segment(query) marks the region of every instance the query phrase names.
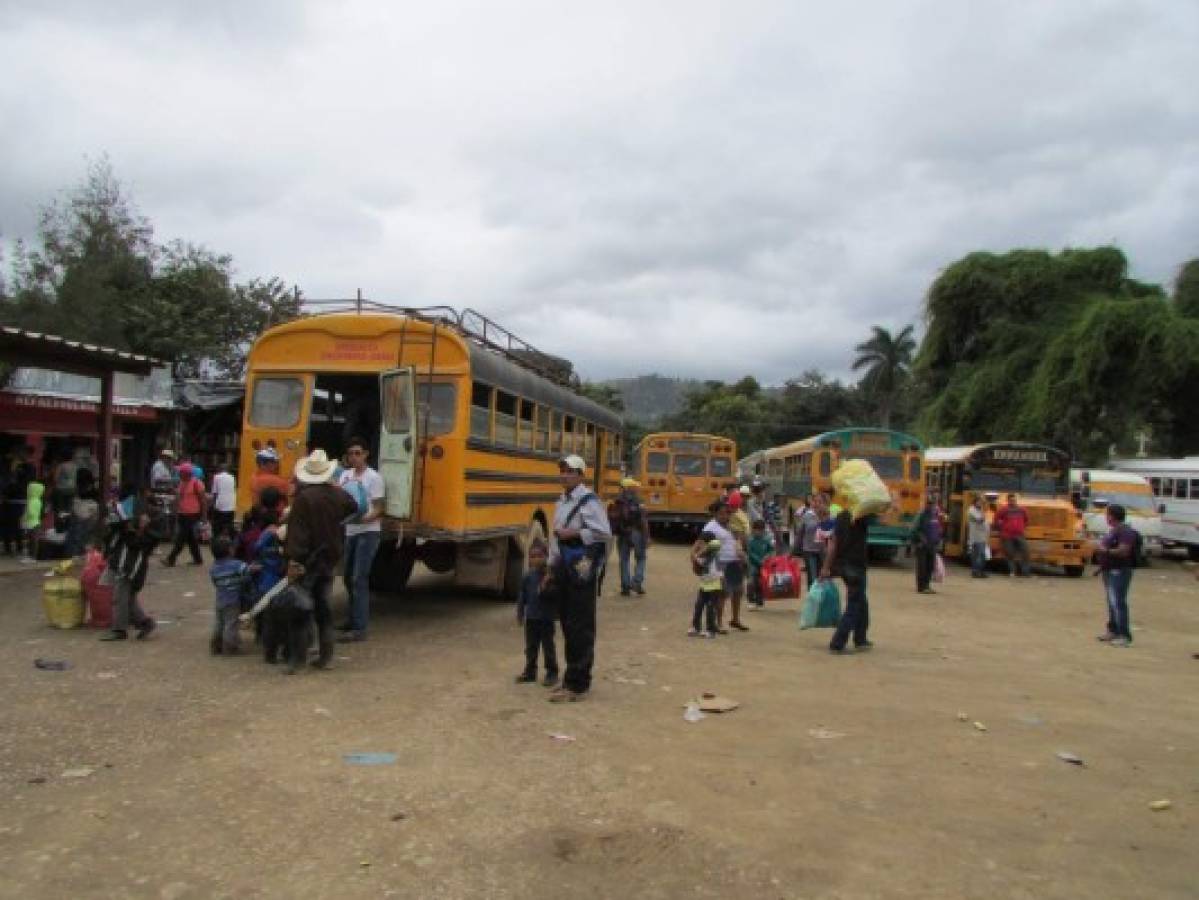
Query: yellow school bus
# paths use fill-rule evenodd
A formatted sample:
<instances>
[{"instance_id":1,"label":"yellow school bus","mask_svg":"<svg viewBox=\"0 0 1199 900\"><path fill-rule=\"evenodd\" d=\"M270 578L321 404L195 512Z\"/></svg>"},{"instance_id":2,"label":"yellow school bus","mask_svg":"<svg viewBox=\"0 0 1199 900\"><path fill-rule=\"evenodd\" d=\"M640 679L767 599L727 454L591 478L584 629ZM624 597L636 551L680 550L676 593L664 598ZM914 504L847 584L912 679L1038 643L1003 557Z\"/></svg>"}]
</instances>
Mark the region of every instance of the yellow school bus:
<instances>
[{"instance_id":1,"label":"yellow school bus","mask_svg":"<svg viewBox=\"0 0 1199 900\"><path fill-rule=\"evenodd\" d=\"M732 439L713 435L677 432L663 432L646 435L631 452L630 474L642 484L641 494L651 525L671 525L704 524L710 517L709 506L736 483L735 471L736 447Z\"/></svg>"},{"instance_id":2,"label":"yellow school bus","mask_svg":"<svg viewBox=\"0 0 1199 900\"><path fill-rule=\"evenodd\" d=\"M887 429L848 427L763 451L760 460L747 460L755 473L766 480L768 489L782 510L786 521L790 522L796 509L800 508L807 494L826 491L836 503L830 474L844 461L859 459L868 461L891 492L892 506L871 524L868 534L868 545L876 556L893 557L905 542L924 501L923 446L914 436Z\"/></svg>"},{"instance_id":3,"label":"yellow school bus","mask_svg":"<svg viewBox=\"0 0 1199 900\"><path fill-rule=\"evenodd\" d=\"M572 452L586 459L592 487L604 499L614 496L619 488L623 425L619 415L579 394L569 362L538 351L474 311L443 308L408 309L360 301L270 328L255 342L248 359L238 506L243 513L250 505L250 481L258 448L273 446L281 456L281 472L288 477L297 461L317 446L334 458L342 455L349 439L356 436L368 442L371 463L386 483L384 535L371 580L380 589L401 591L418 559L435 572L453 572L459 585L496 589L513 596L518 589L526 543L547 534L560 489L557 461Z\"/></svg>"},{"instance_id":4,"label":"yellow school bus","mask_svg":"<svg viewBox=\"0 0 1199 900\"><path fill-rule=\"evenodd\" d=\"M1018 504L1028 515L1026 536L1031 562L1062 567L1067 575L1081 576L1091 551L1083 523L1070 499L1070 458L1067 453L1052 447L1020 442L996 442L971 446L931 448L926 453L927 488L939 493L949 521L945 536L945 554L968 558L967 512L976 497L983 495L988 521L992 520L997 507L1006 503L1007 494L1014 494ZM994 559L1003 558L1002 546L998 533L990 534L989 546Z\"/></svg>"}]
</instances>

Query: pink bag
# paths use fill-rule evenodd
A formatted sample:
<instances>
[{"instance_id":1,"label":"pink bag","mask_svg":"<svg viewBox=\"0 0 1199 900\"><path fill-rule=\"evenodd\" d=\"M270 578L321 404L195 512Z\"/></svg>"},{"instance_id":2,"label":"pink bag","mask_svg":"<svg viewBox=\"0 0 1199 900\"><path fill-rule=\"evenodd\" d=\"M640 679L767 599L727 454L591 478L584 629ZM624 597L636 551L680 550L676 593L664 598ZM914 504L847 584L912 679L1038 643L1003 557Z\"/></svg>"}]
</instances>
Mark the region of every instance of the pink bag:
<instances>
[{"instance_id":1,"label":"pink bag","mask_svg":"<svg viewBox=\"0 0 1199 900\"><path fill-rule=\"evenodd\" d=\"M80 580L88 611L88 626L99 628L111 628L114 589L110 578L108 584L104 584L103 576L107 569L106 561L100 552L94 549L88 551L83 571Z\"/></svg>"},{"instance_id":2,"label":"pink bag","mask_svg":"<svg viewBox=\"0 0 1199 900\"><path fill-rule=\"evenodd\" d=\"M935 561L932 579L935 582L940 583L944 582L946 575L946 571L944 561L942 555L938 553L935 557Z\"/></svg>"}]
</instances>

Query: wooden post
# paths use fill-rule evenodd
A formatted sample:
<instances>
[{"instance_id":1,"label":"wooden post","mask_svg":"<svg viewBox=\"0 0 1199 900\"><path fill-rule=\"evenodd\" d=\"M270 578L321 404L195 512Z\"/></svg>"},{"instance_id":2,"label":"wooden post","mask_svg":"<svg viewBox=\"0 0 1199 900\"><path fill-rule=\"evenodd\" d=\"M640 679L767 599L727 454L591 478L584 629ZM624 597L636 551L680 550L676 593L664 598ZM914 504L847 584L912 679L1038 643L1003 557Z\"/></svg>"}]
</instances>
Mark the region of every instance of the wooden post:
<instances>
[{"instance_id":1,"label":"wooden post","mask_svg":"<svg viewBox=\"0 0 1199 900\"><path fill-rule=\"evenodd\" d=\"M111 489L112 443L113 419L112 414L114 383L114 372L106 369L101 376L101 401L99 415L100 446L99 451L100 476L99 480L100 492L100 508L105 510Z\"/></svg>"}]
</instances>

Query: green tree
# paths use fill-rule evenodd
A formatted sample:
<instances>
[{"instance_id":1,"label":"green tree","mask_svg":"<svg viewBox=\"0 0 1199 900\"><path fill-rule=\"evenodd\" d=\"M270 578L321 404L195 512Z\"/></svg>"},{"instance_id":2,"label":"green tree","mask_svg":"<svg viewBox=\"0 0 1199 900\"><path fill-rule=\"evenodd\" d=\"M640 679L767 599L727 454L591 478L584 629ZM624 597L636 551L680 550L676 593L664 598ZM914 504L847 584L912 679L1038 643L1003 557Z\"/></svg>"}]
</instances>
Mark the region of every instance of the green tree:
<instances>
[{"instance_id":1,"label":"green tree","mask_svg":"<svg viewBox=\"0 0 1199 900\"><path fill-rule=\"evenodd\" d=\"M931 285L926 304L927 329L914 366L922 406L917 432L938 442L1019 439L1048 442L1072 452L1083 463L1103 462L1111 445L1128 447L1138 429L1151 426L1162 450L1187 442L1188 401L1199 373L1199 322L1182 317L1160 288L1127 278L1127 261L1118 247L1067 250L1058 254L1022 249L1005 254L973 253L949 266Z\"/></svg>"},{"instance_id":2,"label":"green tree","mask_svg":"<svg viewBox=\"0 0 1199 900\"><path fill-rule=\"evenodd\" d=\"M874 324L871 338L857 345L855 350L857 354L852 367L855 372L865 369L865 373L859 383L866 394L873 401L881 428L889 428L892 414L901 392L908 382L913 355L917 346L913 334L913 325L907 325L893 336L888 329Z\"/></svg>"},{"instance_id":3,"label":"green tree","mask_svg":"<svg viewBox=\"0 0 1199 900\"><path fill-rule=\"evenodd\" d=\"M605 383L584 381L580 386L580 392L592 400L614 411L624 413L625 407L621 391L612 385Z\"/></svg>"},{"instance_id":4,"label":"green tree","mask_svg":"<svg viewBox=\"0 0 1199 900\"><path fill-rule=\"evenodd\" d=\"M149 220L142 216L105 157L89 165L83 182L47 206L40 217L38 247L31 250L18 241L12 259L9 296L0 296L0 320L23 327L154 356L171 362L177 376L241 377L249 343L270 322L292 318L300 313L300 297L277 279L233 285L231 258L182 241L156 245Z\"/></svg>"},{"instance_id":5,"label":"green tree","mask_svg":"<svg viewBox=\"0 0 1199 900\"><path fill-rule=\"evenodd\" d=\"M1182 265L1174 282L1173 301L1175 306L1179 313L1188 318L1199 318L1199 259L1192 259Z\"/></svg>"},{"instance_id":6,"label":"green tree","mask_svg":"<svg viewBox=\"0 0 1199 900\"><path fill-rule=\"evenodd\" d=\"M661 429L713 434L732 438L737 442L739 455L769 445L777 416L777 405L774 398L764 392L755 378L747 376L733 385L714 380L704 382L701 388L688 392L683 410L662 419Z\"/></svg>"}]
</instances>

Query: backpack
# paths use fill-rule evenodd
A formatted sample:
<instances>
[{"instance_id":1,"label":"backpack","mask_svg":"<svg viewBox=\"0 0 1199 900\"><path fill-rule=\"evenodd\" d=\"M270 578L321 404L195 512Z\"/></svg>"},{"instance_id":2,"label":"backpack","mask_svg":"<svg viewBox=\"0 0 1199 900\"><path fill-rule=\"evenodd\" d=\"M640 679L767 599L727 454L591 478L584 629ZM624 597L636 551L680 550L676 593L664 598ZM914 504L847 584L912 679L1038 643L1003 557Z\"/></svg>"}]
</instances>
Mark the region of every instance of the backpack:
<instances>
[{"instance_id":1,"label":"backpack","mask_svg":"<svg viewBox=\"0 0 1199 900\"><path fill-rule=\"evenodd\" d=\"M366 486L360 479L347 479L342 485L343 490L354 500L358 510L344 521L348 523L356 522L370 510L370 503Z\"/></svg>"},{"instance_id":2,"label":"backpack","mask_svg":"<svg viewBox=\"0 0 1199 900\"><path fill-rule=\"evenodd\" d=\"M1135 529L1130 529L1133 531L1134 541L1131 565L1132 568L1141 568L1147 566L1147 559L1144 549L1144 540L1141 532Z\"/></svg>"}]
</instances>

